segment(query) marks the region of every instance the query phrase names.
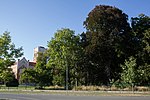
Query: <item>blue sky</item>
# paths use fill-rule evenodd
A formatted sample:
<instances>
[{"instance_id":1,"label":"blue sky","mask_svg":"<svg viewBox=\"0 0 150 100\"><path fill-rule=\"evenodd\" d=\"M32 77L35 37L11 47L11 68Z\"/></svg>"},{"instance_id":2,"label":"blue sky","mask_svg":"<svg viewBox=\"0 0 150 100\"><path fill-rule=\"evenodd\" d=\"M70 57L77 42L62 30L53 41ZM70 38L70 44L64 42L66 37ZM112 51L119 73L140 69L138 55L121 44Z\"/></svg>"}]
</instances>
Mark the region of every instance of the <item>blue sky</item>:
<instances>
[{"instance_id":1,"label":"blue sky","mask_svg":"<svg viewBox=\"0 0 150 100\"><path fill-rule=\"evenodd\" d=\"M97 5L109 5L114 6L120 9L130 17L134 17L141 13L143 13L149 16L150 16L150 0L0 0L0 35L5 31L9 31L11 34L13 43L15 43L16 47L24 46L23 47L24 51L24 55L27 59L32 60L33 58L33 49L38 46L43 46L47 47L47 43L58 29L65 28L69 28L75 31L76 34L82 33L85 30L83 26L83 22L86 18L89 12Z\"/></svg>"}]
</instances>

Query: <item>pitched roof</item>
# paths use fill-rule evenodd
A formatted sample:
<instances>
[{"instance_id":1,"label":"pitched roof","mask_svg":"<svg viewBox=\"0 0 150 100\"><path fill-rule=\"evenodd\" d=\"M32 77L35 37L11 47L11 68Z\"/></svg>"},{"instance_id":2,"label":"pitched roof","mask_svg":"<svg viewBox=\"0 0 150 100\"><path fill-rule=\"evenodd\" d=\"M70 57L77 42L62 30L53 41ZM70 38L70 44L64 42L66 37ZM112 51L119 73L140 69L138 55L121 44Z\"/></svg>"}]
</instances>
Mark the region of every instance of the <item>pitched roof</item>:
<instances>
[{"instance_id":1,"label":"pitched roof","mask_svg":"<svg viewBox=\"0 0 150 100\"><path fill-rule=\"evenodd\" d=\"M36 64L36 62L29 62L29 66L35 66Z\"/></svg>"}]
</instances>

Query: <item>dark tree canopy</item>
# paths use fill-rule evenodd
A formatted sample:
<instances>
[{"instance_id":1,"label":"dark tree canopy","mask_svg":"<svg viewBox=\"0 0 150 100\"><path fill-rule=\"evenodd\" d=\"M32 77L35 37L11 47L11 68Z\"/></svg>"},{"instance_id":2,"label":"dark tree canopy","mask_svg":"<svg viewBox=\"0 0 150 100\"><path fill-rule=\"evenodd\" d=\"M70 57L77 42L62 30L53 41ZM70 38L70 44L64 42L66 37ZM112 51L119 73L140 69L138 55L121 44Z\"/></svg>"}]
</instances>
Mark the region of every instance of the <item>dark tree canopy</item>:
<instances>
[{"instance_id":1,"label":"dark tree canopy","mask_svg":"<svg viewBox=\"0 0 150 100\"><path fill-rule=\"evenodd\" d=\"M89 66L87 69L89 68L90 69L88 73L89 77L88 79L91 79L89 83L92 84L107 84L113 78L117 78L118 74L116 73L121 69L119 68L120 62L118 58L120 56L117 54L121 53L120 49L122 40L130 29L129 23L127 22L128 18L128 16L119 9L115 7L103 5L98 5L100 6L96 6L88 15L88 16L84 22L84 25L87 30L85 34L85 36L83 32L82 36L84 36L84 43L87 45L84 45L85 47L86 60L88 64L89 62Z\"/></svg>"},{"instance_id":2,"label":"dark tree canopy","mask_svg":"<svg viewBox=\"0 0 150 100\"><path fill-rule=\"evenodd\" d=\"M129 29L129 25L127 21L128 20L128 16L119 9L115 7L103 5L98 5L100 6L97 6L89 13L87 18L85 22L84 21L84 25L87 30L87 31L94 32L98 32L102 31L112 33L120 33L120 34L124 32L128 27Z\"/></svg>"},{"instance_id":3,"label":"dark tree canopy","mask_svg":"<svg viewBox=\"0 0 150 100\"><path fill-rule=\"evenodd\" d=\"M132 17L131 20L131 24L132 30L135 34L136 38L137 37L140 41L142 37L143 39L144 35L145 34L141 34L146 31L144 30L148 30L150 27L150 17L143 14L141 14L137 17Z\"/></svg>"},{"instance_id":4,"label":"dark tree canopy","mask_svg":"<svg viewBox=\"0 0 150 100\"><path fill-rule=\"evenodd\" d=\"M137 62L135 63L137 63L136 70L137 68L140 72L144 72L140 74L139 73L139 77L137 81L142 84L148 84L150 79L150 73L149 75L150 69L150 17L143 14L141 14L137 17L135 17L131 18L131 24L132 30L132 34L134 34L133 39L132 37L134 51L132 55L136 58Z\"/></svg>"}]
</instances>

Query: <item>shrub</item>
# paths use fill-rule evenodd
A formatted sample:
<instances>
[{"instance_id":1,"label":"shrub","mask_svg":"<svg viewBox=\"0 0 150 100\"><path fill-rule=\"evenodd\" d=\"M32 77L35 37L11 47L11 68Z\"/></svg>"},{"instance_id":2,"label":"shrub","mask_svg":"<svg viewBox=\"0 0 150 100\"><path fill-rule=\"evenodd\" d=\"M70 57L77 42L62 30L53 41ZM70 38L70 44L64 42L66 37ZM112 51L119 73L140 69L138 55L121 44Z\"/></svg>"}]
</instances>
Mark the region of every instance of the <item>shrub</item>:
<instances>
[{"instance_id":1,"label":"shrub","mask_svg":"<svg viewBox=\"0 0 150 100\"><path fill-rule=\"evenodd\" d=\"M14 80L7 82L6 83L6 87L18 87L19 85L19 83L17 79L14 79Z\"/></svg>"}]
</instances>

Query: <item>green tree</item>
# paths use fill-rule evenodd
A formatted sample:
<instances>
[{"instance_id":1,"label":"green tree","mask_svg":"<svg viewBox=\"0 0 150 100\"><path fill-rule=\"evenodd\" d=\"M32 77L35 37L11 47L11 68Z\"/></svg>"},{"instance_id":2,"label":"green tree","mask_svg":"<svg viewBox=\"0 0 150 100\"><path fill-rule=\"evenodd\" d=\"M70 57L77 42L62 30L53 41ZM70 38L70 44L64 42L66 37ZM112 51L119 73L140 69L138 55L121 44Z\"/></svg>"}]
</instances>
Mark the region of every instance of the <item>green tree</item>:
<instances>
[{"instance_id":1,"label":"green tree","mask_svg":"<svg viewBox=\"0 0 150 100\"><path fill-rule=\"evenodd\" d=\"M137 17L132 17L131 20L131 24L132 30L136 38L136 39L140 41L144 36L144 34L143 33L150 28L150 17L145 15L146 14L141 14Z\"/></svg>"},{"instance_id":2,"label":"green tree","mask_svg":"<svg viewBox=\"0 0 150 100\"><path fill-rule=\"evenodd\" d=\"M47 58L48 59L46 55L46 52L39 52L38 55L36 65L34 68L35 69L28 68L30 69L25 69L21 75L21 81L25 83L36 83L36 85L38 85L41 90L44 86L46 86L52 85L52 75L51 70L50 68L46 66L47 62Z\"/></svg>"},{"instance_id":3,"label":"green tree","mask_svg":"<svg viewBox=\"0 0 150 100\"><path fill-rule=\"evenodd\" d=\"M3 70L0 74L1 80L6 83L11 81L14 80L15 76L14 73L13 73L11 68L7 68L9 69Z\"/></svg>"},{"instance_id":4,"label":"green tree","mask_svg":"<svg viewBox=\"0 0 150 100\"><path fill-rule=\"evenodd\" d=\"M36 65L34 69L36 72L36 78L35 76L36 81L40 87L41 88L43 88L43 86L47 86L52 85L52 77L51 68L50 68L46 66L48 58L46 52L47 51L43 52L44 53L40 52L38 54L37 61Z\"/></svg>"},{"instance_id":5,"label":"green tree","mask_svg":"<svg viewBox=\"0 0 150 100\"><path fill-rule=\"evenodd\" d=\"M145 85L149 84L150 80L150 28L143 33L144 35L141 41L142 47L141 48L141 52L140 50L137 54L138 61L140 61L140 63L138 63L139 74L140 72L138 80L141 85Z\"/></svg>"},{"instance_id":6,"label":"green tree","mask_svg":"<svg viewBox=\"0 0 150 100\"><path fill-rule=\"evenodd\" d=\"M13 76L12 74L12 70L10 70L10 66L14 64L15 60L15 58L21 57L23 55L22 50L23 50L22 47L21 47L17 49L16 50L15 45L16 44L12 43L10 33L6 31L7 32L5 32L1 35L0 36L0 77L1 81L5 81L9 79L11 80L13 78L9 78L5 76ZM7 74L9 75L6 75Z\"/></svg>"},{"instance_id":7,"label":"green tree","mask_svg":"<svg viewBox=\"0 0 150 100\"><path fill-rule=\"evenodd\" d=\"M82 34L82 39L85 52L85 68L87 75L87 83L92 84L98 84L96 85L105 84L109 84L110 80L113 79L118 79L119 75L118 73L121 71L120 64L121 63L123 63L124 59L124 53L122 50L124 47L121 45L124 39L125 38L126 38L129 31L130 31L130 27L128 21L127 23L128 17L128 16L119 9L115 7L103 5L98 5L100 6L96 6L88 15L88 16L84 22L84 25L87 31L85 31L87 32Z\"/></svg>"},{"instance_id":8,"label":"green tree","mask_svg":"<svg viewBox=\"0 0 150 100\"><path fill-rule=\"evenodd\" d=\"M144 63L146 62L142 62L146 60L144 57L148 57L150 56L147 50L148 50L149 44L150 35L149 37L150 22L150 17L147 16L143 14L141 14L137 17L131 18L132 34L133 32L134 36L132 39L134 42L134 48L135 48L134 52L134 56L138 57L137 58L138 65L140 65Z\"/></svg>"},{"instance_id":9,"label":"green tree","mask_svg":"<svg viewBox=\"0 0 150 100\"><path fill-rule=\"evenodd\" d=\"M133 43L132 47L134 48L134 53L133 51L132 56L134 56L137 60L137 68L135 68L139 70L139 72L144 72L140 74L139 75L138 82L142 84L140 85L148 84L150 80L150 73L149 75L150 69L150 17L143 14L141 14L137 17L131 18L132 32L134 36L132 39L132 43Z\"/></svg>"},{"instance_id":10,"label":"green tree","mask_svg":"<svg viewBox=\"0 0 150 100\"><path fill-rule=\"evenodd\" d=\"M72 87L75 83L75 79L78 80L80 79L77 79L80 74L79 75L80 67L78 66L78 62L81 58L81 55L82 49L80 45L80 37L75 35L74 31L73 31L69 29L61 29L56 32L54 38L51 39L48 44L48 54L49 58L47 66L50 66L48 67L52 68L53 78L53 84L56 85L65 85L67 90L69 85L69 87Z\"/></svg>"},{"instance_id":11,"label":"green tree","mask_svg":"<svg viewBox=\"0 0 150 100\"><path fill-rule=\"evenodd\" d=\"M144 32L144 36L142 42L144 45L144 46L143 50L147 52L148 56L150 56L150 28L148 29Z\"/></svg>"},{"instance_id":12,"label":"green tree","mask_svg":"<svg viewBox=\"0 0 150 100\"><path fill-rule=\"evenodd\" d=\"M125 60L125 61L124 65L121 65L123 72L122 71L121 77L122 81L130 85L131 87L133 83L134 84L136 82L138 75L138 71L137 73L136 66L137 66L136 63L136 59L134 57L130 57L129 60Z\"/></svg>"},{"instance_id":13,"label":"green tree","mask_svg":"<svg viewBox=\"0 0 150 100\"><path fill-rule=\"evenodd\" d=\"M26 69L24 69L21 75L20 80L21 83L27 83L25 84L31 83L35 83L36 81L36 73L34 69L28 68Z\"/></svg>"}]
</instances>

